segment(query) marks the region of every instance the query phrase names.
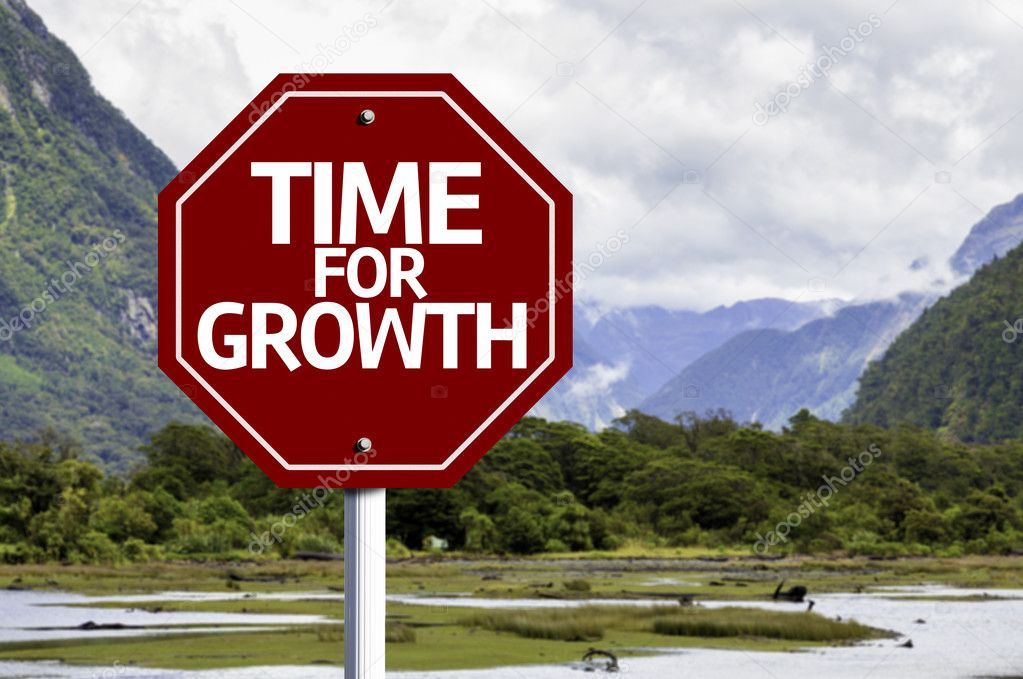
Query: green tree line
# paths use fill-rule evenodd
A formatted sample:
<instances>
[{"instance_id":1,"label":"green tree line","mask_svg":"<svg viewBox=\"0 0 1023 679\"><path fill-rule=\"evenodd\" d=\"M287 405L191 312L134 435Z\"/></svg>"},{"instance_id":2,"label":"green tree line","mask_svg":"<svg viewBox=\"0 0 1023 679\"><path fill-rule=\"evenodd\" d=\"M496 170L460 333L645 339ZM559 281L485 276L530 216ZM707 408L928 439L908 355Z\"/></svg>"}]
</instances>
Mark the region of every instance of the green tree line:
<instances>
[{"instance_id":1,"label":"green tree line","mask_svg":"<svg viewBox=\"0 0 1023 679\"><path fill-rule=\"evenodd\" d=\"M911 427L883 428L821 421L802 410L780 434L737 423L726 413L684 414L671 423L633 411L598 434L572 423L525 418L453 489L393 490L388 492L389 549L394 556L447 544L447 549L475 553L527 554L619 549L623 546L741 548L756 554L823 553L874 555L1009 553L1023 551L1023 442L1011 440L990 444L965 444L936 432ZM77 445L47 432L34 441L0 444L0 562L105 563L175 558L279 558L301 553L342 551L343 494L329 489L279 489L223 434L204 426L170 424L154 434L143 450L146 461L129 476L105 475L100 468L79 458Z\"/></svg>"}]
</instances>

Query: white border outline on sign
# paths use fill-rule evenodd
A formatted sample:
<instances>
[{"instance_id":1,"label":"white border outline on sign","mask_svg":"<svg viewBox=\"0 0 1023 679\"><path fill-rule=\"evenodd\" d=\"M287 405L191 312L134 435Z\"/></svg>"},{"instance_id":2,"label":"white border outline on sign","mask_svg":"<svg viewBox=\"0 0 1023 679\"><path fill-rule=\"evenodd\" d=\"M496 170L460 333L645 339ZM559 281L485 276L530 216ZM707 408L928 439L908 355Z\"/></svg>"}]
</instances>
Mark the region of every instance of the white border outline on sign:
<instances>
[{"instance_id":1,"label":"white border outline on sign","mask_svg":"<svg viewBox=\"0 0 1023 679\"><path fill-rule=\"evenodd\" d=\"M284 93L182 196L176 203L175 250L176 303L175 358L201 386L268 452L288 471L442 471L448 468L481 433L531 384L550 366L555 357L555 286L555 203L510 157L502 148L443 91L295 91ZM182 205L285 101L294 97L440 97L478 133L549 205L549 284L548 303L550 311L548 358L441 464L389 464L371 465L345 464L327 465L293 464L286 461L182 356L182 298L181 294L182 250Z\"/></svg>"}]
</instances>

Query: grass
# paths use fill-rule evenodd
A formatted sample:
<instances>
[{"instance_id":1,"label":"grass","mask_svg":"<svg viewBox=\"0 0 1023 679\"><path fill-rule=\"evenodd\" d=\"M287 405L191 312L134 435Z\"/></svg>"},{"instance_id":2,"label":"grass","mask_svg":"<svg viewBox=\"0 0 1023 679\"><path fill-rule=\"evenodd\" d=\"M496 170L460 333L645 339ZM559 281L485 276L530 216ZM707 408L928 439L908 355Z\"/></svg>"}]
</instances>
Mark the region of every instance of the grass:
<instances>
[{"instance_id":1,"label":"grass","mask_svg":"<svg viewBox=\"0 0 1023 679\"><path fill-rule=\"evenodd\" d=\"M673 601L688 593L700 600L766 599L781 579L807 586L812 592L868 590L878 586L935 583L976 588L1019 587L1023 580L1023 557L971 557L960 559L909 559L879 562L862 559L801 558L767 562L734 558L724 562L657 556L620 559L485 558L471 559L420 557L389 564L387 589L392 593L465 593L484 598L646 599L671 605L647 606L590 606L569 609L503 610L388 604L388 670L466 669L575 661L595 642L624 656L644 648L703 648L785 651L875 637L884 633L850 623L840 624L812 613L737 609L682 608ZM208 669L283 664L341 664L343 651L342 604L335 600L273 600L117 602L117 595L176 591L263 593L341 590L344 566L335 562L154 562L124 568L73 566L0 566L0 585L76 592L111 597L89 607L158 609L169 611L319 615L323 623L279 631L214 634L187 633L139 638L101 638L0 645L0 660L59 660L78 665L134 665L172 669ZM274 580L265 582L228 582L228 573Z\"/></svg>"},{"instance_id":2,"label":"grass","mask_svg":"<svg viewBox=\"0 0 1023 679\"><path fill-rule=\"evenodd\" d=\"M510 633L523 638L565 641L594 641L602 639L606 630L613 625L625 626L625 618L615 616L629 614L632 607L592 607L560 609L480 611L465 616L458 623L467 628Z\"/></svg>"},{"instance_id":3,"label":"grass","mask_svg":"<svg viewBox=\"0 0 1023 679\"><path fill-rule=\"evenodd\" d=\"M605 559L577 558L566 560L552 558L506 559L491 557L471 559L443 559L420 557L388 565L387 589L390 593L463 592L486 598L531 598L540 595L550 598L647 598L659 595L691 595L722 600L760 598L770 594L779 580L806 585L813 592L855 591L885 585L908 585L934 583L974 588L1019 587L1023 579L1023 557L969 557L958 559L907 559L880 562L863 559L796 558L769 562L734 558L724 562L698 561L691 558L668 558L656 556ZM56 589L94 595L109 595L171 591L225 591L229 571L249 577L273 577L274 582L241 582L233 586L244 593L339 590L343 582L343 563L337 562L252 561L248 562L160 562L120 567L39 565L0 567L0 588L13 584L39 589ZM572 591L582 585L570 584L585 579L590 591ZM671 584L671 580L690 584Z\"/></svg>"},{"instance_id":4,"label":"grass","mask_svg":"<svg viewBox=\"0 0 1023 679\"><path fill-rule=\"evenodd\" d=\"M324 664L339 666L343 660L343 626L325 623L275 631L210 634L181 634L132 638L97 638L0 644L0 660L57 660L71 665L134 666L185 670L212 669L255 666ZM569 640L530 637L507 631L465 626L466 619L481 619L494 611L390 604L388 608L387 670L449 670L566 662L580 659L593 643L587 639ZM743 637L686 637L656 634L652 629L649 610L641 607L596 606L597 610L572 609L588 616L600 613L602 646L622 655L636 655L636 649L659 647L694 647L767 651L789 651L820 644L782 639ZM547 609L525 612L539 623L547 615L558 621L566 610Z\"/></svg>"},{"instance_id":5,"label":"grass","mask_svg":"<svg viewBox=\"0 0 1023 679\"><path fill-rule=\"evenodd\" d=\"M681 608L677 606L587 606L567 609L510 610L477 612L459 620L463 626L513 634L522 638L568 641L601 641L610 630L624 630L662 635L710 638L747 637L810 642L845 642L890 636L887 632L853 622L838 622L813 613L778 612L747 608L731 607L717 609L703 608Z\"/></svg>"},{"instance_id":6,"label":"grass","mask_svg":"<svg viewBox=\"0 0 1023 679\"><path fill-rule=\"evenodd\" d=\"M653 630L659 634L678 636L713 637L758 637L798 641L827 642L833 643L854 641L894 635L851 621L836 621L817 614L805 612L799 613L776 612L733 607L713 609L687 608L653 620Z\"/></svg>"},{"instance_id":7,"label":"grass","mask_svg":"<svg viewBox=\"0 0 1023 679\"><path fill-rule=\"evenodd\" d=\"M386 628L385 635L385 639L386 643L398 644L401 643L415 643L417 640L417 633L413 627L404 623L389 623Z\"/></svg>"}]
</instances>

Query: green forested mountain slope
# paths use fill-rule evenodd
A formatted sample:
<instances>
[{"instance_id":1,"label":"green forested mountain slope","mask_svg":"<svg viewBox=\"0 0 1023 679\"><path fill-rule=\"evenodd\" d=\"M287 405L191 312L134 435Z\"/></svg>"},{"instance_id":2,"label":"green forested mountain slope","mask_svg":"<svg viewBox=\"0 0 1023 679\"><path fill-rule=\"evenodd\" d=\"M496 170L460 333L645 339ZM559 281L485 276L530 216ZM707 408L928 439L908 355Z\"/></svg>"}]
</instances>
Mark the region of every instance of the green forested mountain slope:
<instances>
[{"instance_id":1,"label":"green forested mountain slope","mask_svg":"<svg viewBox=\"0 0 1023 679\"><path fill-rule=\"evenodd\" d=\"M0 0L0 439L28 438L47 428L81 441L90 457L102 459L111 470L128 466L143 438L172 418L195 419L198 413L157 370L155 359L156 267L156 193L176 173L171 161L92 88L87 72L63 43L49 34L39 18L21 0Z\"/></svg>"},{"instance_id":2,"label":"green forested mountain slope","mask_svg":"<svg viewBox=\"0 0 1023 679\"><path fill-rule=\"evenodd\" d=\"M977 271L971 280L934 304L892 344L882 359L870 365L862 376L856 402L845 417L852 422L867 422L885 426L905 422L931 428L941 428L966 441L985 442L1023 436L1023 320L1016 329L1011 327L1023 314L1023 245Z\"/></svg>"}]
</instances>

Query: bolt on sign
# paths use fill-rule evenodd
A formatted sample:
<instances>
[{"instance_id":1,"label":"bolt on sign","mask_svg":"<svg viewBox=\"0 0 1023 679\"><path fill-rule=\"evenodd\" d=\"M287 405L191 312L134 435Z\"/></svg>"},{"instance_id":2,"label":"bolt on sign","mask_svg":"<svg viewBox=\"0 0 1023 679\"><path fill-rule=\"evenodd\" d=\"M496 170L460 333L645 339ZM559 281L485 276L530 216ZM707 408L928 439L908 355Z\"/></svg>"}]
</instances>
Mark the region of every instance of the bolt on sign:
<instances>
[{"instance_id":1,"label":"bolt on sign","mask_svg":"<svg viewBox=\"0 0 1023 679\"><path fill-rule=\"evenodd\" d=\"M532 154L451 75L305 75L280 75L193 160L159 196L160 368L279 485L289 487L444 487L452 485L571 367L572 196Z\"/></svg>"}]
</instances>

